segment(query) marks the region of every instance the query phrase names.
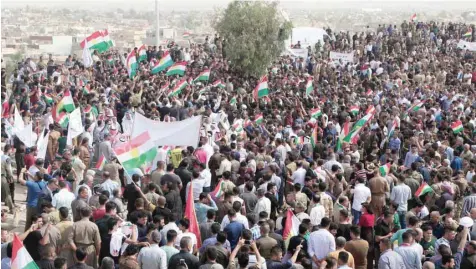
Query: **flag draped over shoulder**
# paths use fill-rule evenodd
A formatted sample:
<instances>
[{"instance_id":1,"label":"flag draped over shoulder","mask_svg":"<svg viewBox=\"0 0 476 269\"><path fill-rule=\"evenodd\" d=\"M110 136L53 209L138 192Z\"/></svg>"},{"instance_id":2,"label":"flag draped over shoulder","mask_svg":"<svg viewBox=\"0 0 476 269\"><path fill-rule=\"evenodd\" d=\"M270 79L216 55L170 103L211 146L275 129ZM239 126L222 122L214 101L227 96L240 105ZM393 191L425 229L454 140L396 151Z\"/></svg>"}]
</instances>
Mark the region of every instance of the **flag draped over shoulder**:
<instances>
[{"instance_id":1,"label":"flag draped over shoulder","mask_svg":"<svg viewBox=\"0 0 476 269\"><path fill-rule=\"evenodd\" d=\"M214 200L218 200L222 195L223 197L224 191L224 183L222 179L221 179L218 183L214 190L210 193L210 195Z\"/></svg>"},{"instance_id":2,"label":"flag draped over shoulder","mask_svg":"<svg viewBox=\"0 0 476 269\"><path fill-rule=\"evenodd\" d=\"M201 238L200 231L197 219L195 210L195 206L193 194L193 182L190 182L187 200L186 203L185 212L184 217L189 220L190 224L189 227L189 231L194 234L195 234L197 241L197 249L201 247Z\"/></svg>"}]
</instances>

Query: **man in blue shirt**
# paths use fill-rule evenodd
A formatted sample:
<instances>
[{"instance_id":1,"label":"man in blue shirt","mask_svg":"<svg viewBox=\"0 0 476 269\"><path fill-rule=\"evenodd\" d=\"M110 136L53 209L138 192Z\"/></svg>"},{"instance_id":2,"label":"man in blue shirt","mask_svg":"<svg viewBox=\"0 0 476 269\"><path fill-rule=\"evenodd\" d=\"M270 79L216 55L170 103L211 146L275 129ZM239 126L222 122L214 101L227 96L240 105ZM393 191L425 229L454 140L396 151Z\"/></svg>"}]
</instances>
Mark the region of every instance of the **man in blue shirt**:
<instances>
[{"instance_id":1,"label":"man in blue shirt","mask_svg":"<svg viewBox=\"0 0 476 269\"><path fill-rule=\"evenodd\" d=\"M411 164L416 161L419 157L418 153L418 149L416 145L412 145L411 148L411 149L406 155L404 162L404 166L408 168L411 168Z\"/></svg>"},{"instance_id":2,"label":"man in blue shirt","mask_svg":"<svg viewBox=\"0 0 476 269\"><path fill-rule=\"evenodd\" d=\"M230 222L225 228L224 231L227 235L227 239L229 240L231 247L231 249L234 249L238 243L243 231L245 228L243 224L239 222L236 221L236 212L233 208L228 211L228 215Z\"/></svg>"},{"instance_id":3,"label":"man in blue shirt","mask_svg":"<svg viewBox=\"0 0 476 269\"><path fill-rule=\"evenodd\" d=\"M460 156L460 151L456 150L454 150L454 157L453 161L452 161L450 166L453 170L454 175L456 175L458 171L461 171L463 167L462 168L463 164L462 159Z\"/></svg>"},{"instance_id":4,"label":"man in blue shirt","mask_svg":"<svg viewBox=\"0 0 476 269\"><path fill-rule=\"evenodd\" d=\"M43 172L39 171L34 174L36 175L27 175L34 180L24 180L24 174L27 168L22 168L19 178L19 183L27 187L27 209L26 216L25 231L29 229L32 223L31 221L32 217L38 214L38 210L37 206L39 196L42 191L46 188L46 184L43 180ZM39 167L42 167L42 160L38 159L35 164L38 164Z\"/></svg>"},{"instance_id":5,"label":"man in blue shirt","mask_svg":"<svg viewBox=\"0 0 476 269\"><path fill-rule=\"evenodd\" d=\"M218 208L215 202L210 196L210 195L206 193L202 193L199 195L199 199L198 203L195 203L195 209L198 223L203 223L207 221L207 211L209 210L213 210L217 211L219 209ZM211 203L211 206L207 205Z\"/></svg>"}]
</instances>

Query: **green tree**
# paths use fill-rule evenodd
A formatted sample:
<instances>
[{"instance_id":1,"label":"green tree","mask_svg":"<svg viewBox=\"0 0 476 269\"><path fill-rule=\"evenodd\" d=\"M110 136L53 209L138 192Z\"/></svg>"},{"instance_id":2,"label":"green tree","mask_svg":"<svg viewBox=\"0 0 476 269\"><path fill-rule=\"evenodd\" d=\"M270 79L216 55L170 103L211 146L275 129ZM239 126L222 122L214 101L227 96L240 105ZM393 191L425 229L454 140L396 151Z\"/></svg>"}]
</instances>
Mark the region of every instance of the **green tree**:
<instances>
[{"instance_id":1,"label":"green tree","mask_svg":"<svg viewBox=\"0 0 476 269\"><path fill-rule=\"evenodd\" d=\"M280 55L285 48L284 41L289 37L292 27L291 23L283 19L276 2L250 1L233 1L228 6L224 12L220 14L214 28L225 41L225 50L226 58L231 61L234 68L246 75L252 75L257 76L262 75L266 72L266 68Z\"/></svg>"}]
</instances>

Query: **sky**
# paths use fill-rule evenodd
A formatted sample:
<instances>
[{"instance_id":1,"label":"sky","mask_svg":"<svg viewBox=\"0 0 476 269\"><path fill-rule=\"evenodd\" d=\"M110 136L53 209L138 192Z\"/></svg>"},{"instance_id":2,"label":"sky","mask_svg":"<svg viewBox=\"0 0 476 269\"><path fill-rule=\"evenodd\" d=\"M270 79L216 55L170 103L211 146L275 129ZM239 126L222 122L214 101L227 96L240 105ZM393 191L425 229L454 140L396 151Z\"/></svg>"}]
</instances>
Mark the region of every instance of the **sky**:
<instances>
[{"instance_id":1,"label":"sky","mask_svg":"<svg viewBox=\"0 0 476 269\"><path fill-rule=\"evenodd\" d=\"M451 9L470 10L476 10L476 1L472 0L440 1L436 0L381 0L377 1L373 0L279 0L283 8L291 8L302 7L303 9L312 8L332 9L345 7L346 8L395 8L412 10L418 8L426 8L434 10L447 10ZM133 8L137 10L144 10L153 8L155 4L155 0L136 0L132 1L116 0L103 0L99 1L95 0L1 0L2 8L22 7L28 5L53 6L57 8L69 8L74 9L78 8L85 9L92 9L113 10L118 8L127 9ZM161 9L166 10L187 10L200 9L204 8L223 7L232 0L160 0Z\"/></svg>"}]
</instances>

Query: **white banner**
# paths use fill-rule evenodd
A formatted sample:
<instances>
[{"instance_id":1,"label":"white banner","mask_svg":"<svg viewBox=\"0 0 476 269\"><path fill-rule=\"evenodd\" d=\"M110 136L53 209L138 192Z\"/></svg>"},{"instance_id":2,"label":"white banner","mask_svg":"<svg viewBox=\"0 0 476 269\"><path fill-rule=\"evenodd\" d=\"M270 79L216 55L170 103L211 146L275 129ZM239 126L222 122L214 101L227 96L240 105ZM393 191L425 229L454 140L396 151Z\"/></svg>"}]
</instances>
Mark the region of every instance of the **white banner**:
<instances>
[{"instance_id":1,"label":"white banner","mask_svg":"<svg viewBox=\"0 0 476 269\"><path fill-rule=\"evenodd\" d=\"M78 106L69 116L69 121L67 139L67 145L72 145L72 139L78 136L83 133L84 129L82 124L80 108Z\"/></svg>"},{"instance_id":2,"label":"white banner","mask_svg":"<svg viewBox=\"0 0 476 269\"><path fill-rule=\"evenodd\" d=\"M21 130L19 130L15 131L15 135L24 143L27 148L32 147L34 146L37 139L37 135L32 131L32 123L30 123Z\"/></svg>"},{"instance_id":3,"label":"white banner","mask_svg":"<svg viewBox=\"0 0 476 269\"><path fill-rule=\"evenodd\" d=\"M341 53L333 51L330 52L330 57L331 61L337 64L338 62L339 64L339 60L342 60L342 63L345 64L349 63L353 63L354 53L355 52L347 53Z\"/></svg>"},{"instance_id":4,"label":"white banner","mask_svg":"<svg viewBox=\"0 0 476 269\"><path fill-rule=\"evenodd\" d=\"M201 123L201 116L196 116L182 121L170 122L162 122L149 119L139 113L135 113L134 120L134 125L132 133L132 137L135 137L148 130L156 146L190 146L197 147L199 140L199 134Z\"/></svg>"},{"instance_id":5,"label":"white banner","mask_svg":"<svg viewBox=\"0 0 476 269\"><path fill-rule=\"evenodd\" d=\"M308 55L308 50L306 49L300 48L302 49L289 49L290 52L293 56L298 57L302 57L303 59L307 59Z\"/></svg>"},{"instance_id":6,"label":"white banner","mask_svg":"<svg viewBox=\"0 0 476 269\"><path fill-rule=\"evenodd\" d=\"M461 49L465 49L471 51L476 51L476 42L470 42L462 40L459 40L458 45L457 43L457 48Z\"/></svg>"},{"instance_id":7,"label":"white banner","mask_svg":"<svg viewBox=\"0 0 476 269\"><path fill-rule=\"evenodd\" d=\"M45 159L45 155L46 156L48 142L49 132L47 133L43 137L44 131L44 130L40 133L40 137L38 138L37 145L37 158L40 158Z\"/></svg>"},{"instance_id":8,"label":"white banner","mask_svg":"<svg viewBox=\"0 0 476 269\"><path fill-rule=\"evenodd\" d=\"M14 130L16 131L20 131L25 128L25 125L23 120L20 114L19 110L17 106L15 106L14 119Z\"/></svg>"}]
</instances>

